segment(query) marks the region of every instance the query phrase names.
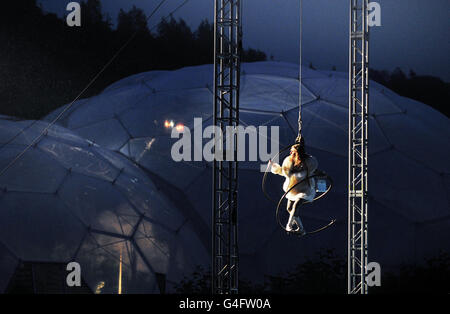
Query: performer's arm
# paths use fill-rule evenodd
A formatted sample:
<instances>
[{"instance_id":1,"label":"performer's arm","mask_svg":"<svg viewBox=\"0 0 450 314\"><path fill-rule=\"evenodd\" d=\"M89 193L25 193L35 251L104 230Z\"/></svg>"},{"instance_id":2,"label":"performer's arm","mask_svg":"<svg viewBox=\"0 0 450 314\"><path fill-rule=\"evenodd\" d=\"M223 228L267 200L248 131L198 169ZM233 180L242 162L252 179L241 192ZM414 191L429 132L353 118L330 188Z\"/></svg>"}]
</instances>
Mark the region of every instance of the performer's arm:
<instances>
[{"instance_id":1,"label":"performer's arm","mask_svg":"<svg viewBox=\"0 0 450 314\"><path fill-rule=\"evenodd\" d=\"M278 163L272 162L270 159L269 161L269 165L271 168L271 172L274 174L283 175L282 173L282 169L280 165Z\"/></svg>"}]
</instances>

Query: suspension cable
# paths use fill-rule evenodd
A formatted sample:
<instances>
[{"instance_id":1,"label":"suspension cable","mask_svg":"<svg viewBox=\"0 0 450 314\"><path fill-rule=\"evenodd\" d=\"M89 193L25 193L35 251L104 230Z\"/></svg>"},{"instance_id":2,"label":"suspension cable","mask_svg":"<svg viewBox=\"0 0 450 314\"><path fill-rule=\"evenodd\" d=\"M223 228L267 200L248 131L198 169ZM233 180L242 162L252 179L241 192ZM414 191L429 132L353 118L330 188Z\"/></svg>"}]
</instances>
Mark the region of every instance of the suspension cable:
<instances>
[{"instance_id":1,"label":"suspension cable","mask_svg":"<svg viewBox=\"0 0 450 314\"><path fill-rule=\"evenodd\" d=\"M167 18L171 16L177 11L185 5L189 0L184 0L184 2L183 2L168 14L161 19L164 21L166 21ZM159 24L159 22L148 29L151 31L156 28Z\"/></svg>"},{"instance_id":2,"label":"suspension cable","mask_svg":"<svg viewBox=\"0 0 450 314\"><path fill-rule=\"evenodd\" d=\"M302 43L303 37L302 39L303 27L303 0L300 0L299 17L300 15L299 30L299 98L298 96L299 103L299 107L298 128L298 135L296 141L296 142L300 142L300 141L302 134L302 80Z\"/></svg>"},{"instance_id":3,"label":"suspension cable","mask_svg":"<svg viewBox=\"0 0 450 314\"><path fill-rule=\"evenodd\" d=\"M91 80L81 92L76 96L74 100L67 105L40 133L40 134L33 139L26 147L23 151L22 151L9 163L0 171L0 177L10 168L32 147L37 143L60 118L65 114L84 93L98 78L107 68L118 56L130 43L136 36L140 32L137 29L130 37L116 52L111 58ZM27 129L31 128L32 126L40 120L34 120L30 125L25 128L11 139L6 144L2 145L2 148L14 140ZM146 20L147 21L152 17L167 0L161 0L157 6L153 10ZM187 3L190 0L186 0L177 7L165 17L162 19L164 19L170 16ZM151 30L157 26L155 25L149 30Z\"/></svg>"}]
</instances>

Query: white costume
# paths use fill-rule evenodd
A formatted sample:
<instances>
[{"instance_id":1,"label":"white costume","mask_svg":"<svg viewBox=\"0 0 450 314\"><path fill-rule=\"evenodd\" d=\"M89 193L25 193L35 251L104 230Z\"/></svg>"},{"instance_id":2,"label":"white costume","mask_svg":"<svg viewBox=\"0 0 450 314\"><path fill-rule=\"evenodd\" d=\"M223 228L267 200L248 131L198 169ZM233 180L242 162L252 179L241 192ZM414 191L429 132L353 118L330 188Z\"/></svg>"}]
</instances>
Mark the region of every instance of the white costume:
<instances>
[{"instance_id":1,"label":"white costume","mask_svg":"<svg viewBox=\"0 0 450 314\"><path fill-rule=\"evenodd\" d=\"M314 199L316 191L315 184L315 178L310 178L305 180L306 177L310 176L317 170L318 164L317 160L313 156L309 156L303 161L304 165L299 171L292 171L289 166L290 162L290 157L286 157L283 162L282 166L276 163L272 163L271 172L285 177L285 181L283 185L283 189L286 193L292 186L303 180L304 181L300 183L287 194L286 197L288 200L295 201L302 199L307 201L311 201Z\"/></svg>"},{"instance_id":2,"label":"white costume","mask_svg":"<svg viewBox=\"0 0 450 314\"><path fill-rule=\"evenodd\" d=\"M296 206L300 200L311 201L315 198L316 190L316 183L314 178L305 178L312 176L317 169L318 165L318 161L312 156L309 155L302 160L302 166L299 170L293 169L291 160L289 156L284 159L282 166L276 163L272 163L271 172L285 177L285 181L283 185L283 190L286 192L292 188L286 196L288 200L287 209L290 215L286 228L287 231L293 231L294 224L296 224L301 233L306 233L305 232L300 219L295 214Z\"/></svg>"}]
</instances>

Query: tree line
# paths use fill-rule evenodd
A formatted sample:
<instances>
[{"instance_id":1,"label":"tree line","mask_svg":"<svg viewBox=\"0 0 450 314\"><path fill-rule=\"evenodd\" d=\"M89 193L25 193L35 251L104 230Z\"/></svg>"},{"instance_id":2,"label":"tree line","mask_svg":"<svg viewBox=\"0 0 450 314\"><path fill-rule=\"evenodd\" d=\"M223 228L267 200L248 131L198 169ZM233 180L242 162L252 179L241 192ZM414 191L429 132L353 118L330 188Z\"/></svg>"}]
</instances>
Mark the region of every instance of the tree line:
<instances>
[{"instance_id":1,"label":"tree line","mask_svg":"<svg viewBox=\"0 0 450 314\"><path fill-rule=\"evenodd\" d=\"M432 76L418 75L411 69L408 74L406 74L398 67L391 72L385 71L369 70L369 78L385 86L398 94L427 104L439 111L448 117L450 117L449 99L450 95L450 84L441 80L442 79Z\"/></svg>"},{"instance_id":2,"label":"tree line","mask_svg":"<svg viewBox=\"0 0 450 314\"><path fill-rule=\"evenodd\" d=\"M183 19L176 19L171 16L160 21L153 27L149 24L145 12L135 6L127 12L121 9L117 18L117 27L114 28L111 17L103 13L100 0L89 0L81 2L81 27L68 27L65 20L52 13L45 13L35 0L5 1L0 12L0 40L2 44L0 51L0 114L4 114L29 119L41 118L52 110L73 100L123 45L135 34L133 39L86 92L81 96L84 98L97 94L110 84L129 75L152 70L170 70L188 66L213 63L213 24L204 19L194 32ZM243 51L243 61L247 62L267 60L264 52L250 48Z\"/></svg>"},{"instance_id":3,"label":"tree line","mask_svg":"<svg viewBox=\"0 0 450 314\"><path fill-rule=\"evenodd\" d=\"M277 275L265 276L264 281L256 283L248 280L239 279L239 294L345 294L347 290L347 262L332 249L319 249L316 254L297 265L290 270ZM450 290L448 284L450 277L450 256L448 252L442 251L434 256L427 258L421 263L403 263L394 269L386 270L382 267L381 286L369 288L371 294L390 294L413 293L438 294L448 294ZM192 273L186 276L175 285L175 292L186 294L208 294L211 290L211 271L198 266Z\"/></svg>"},{"instance_id":4,"label":"tree line","mask_svg":"<svg viewBox=\"0 0 450 314\"><path fill-rule=\"evenodd\" d=\"M213 63L213 24L204 19L193 32L184 20L171 17L162 20L154 27L148 23L146 14L139 8L134 7L127 12L120 10L117 17L117 27L113 28L112 18L103 12L100 0L88 0L81 2L82 27L68 27L64 18L59 18L55 13L45 13L35 0L22 0L3 2L0 14L0 41L2 45L0 52L0 113L27 119L39 119L56 108L73 100L132 35L136 34L130 43L106 69L89 89L83 93L82 98L89 97L97 94L110 84L129 75L152 70L171 70L187 66ZM450 113L448 105L449 93L449 84L433 76L420 76L412 71L407 75L397 68L392 72L370 69L370 78L402 95L428 104L449 117ZM267 59L266 54L260 50L249 48L243 51L243 62L263 61Z\"/></svg>"}]
</instances>

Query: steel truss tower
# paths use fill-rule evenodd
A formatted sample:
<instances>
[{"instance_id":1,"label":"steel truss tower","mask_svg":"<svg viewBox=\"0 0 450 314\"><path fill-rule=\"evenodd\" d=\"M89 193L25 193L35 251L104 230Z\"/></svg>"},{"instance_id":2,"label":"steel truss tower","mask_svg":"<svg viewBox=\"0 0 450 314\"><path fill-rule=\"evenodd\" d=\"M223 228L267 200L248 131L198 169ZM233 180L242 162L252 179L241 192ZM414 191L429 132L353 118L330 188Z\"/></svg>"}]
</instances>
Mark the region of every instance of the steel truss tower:
<instances>
[{"instance_id":1,"label":"steel truss tower","mask_svg":"<svg viewBox=\"0 0 450 314\"><path fill-rule=\"evenodd\" d=\"M226 159L225 141L216 141L215 150L216 154L213 162L212 233L212 293L217 294L229 294L238 292L238 241L237 218L238 169L237 154L237 134L234 133L232 146L228 156L234 156L233 160ZM214 95L213 122L225 135L227 127L236 130L239 120L240 61L242 48L241 5L240 0L215 0L214 33L215 54L214 59Z\"/></svg>"},{"instance_id":2,"label":"steel truss tower","mask_svg":"<svg viewBox=\"0 0 450 314\"><path fill-rule=\"evenodd\" d=\"M349 53L349 124L348 193L348 294L367 294L368 290L366 279L366 268L368 261L368 162L368 117L369 95L369 36L368 13L368 0L350 0L350 30Z\"/></svg>"}]
</instances>

